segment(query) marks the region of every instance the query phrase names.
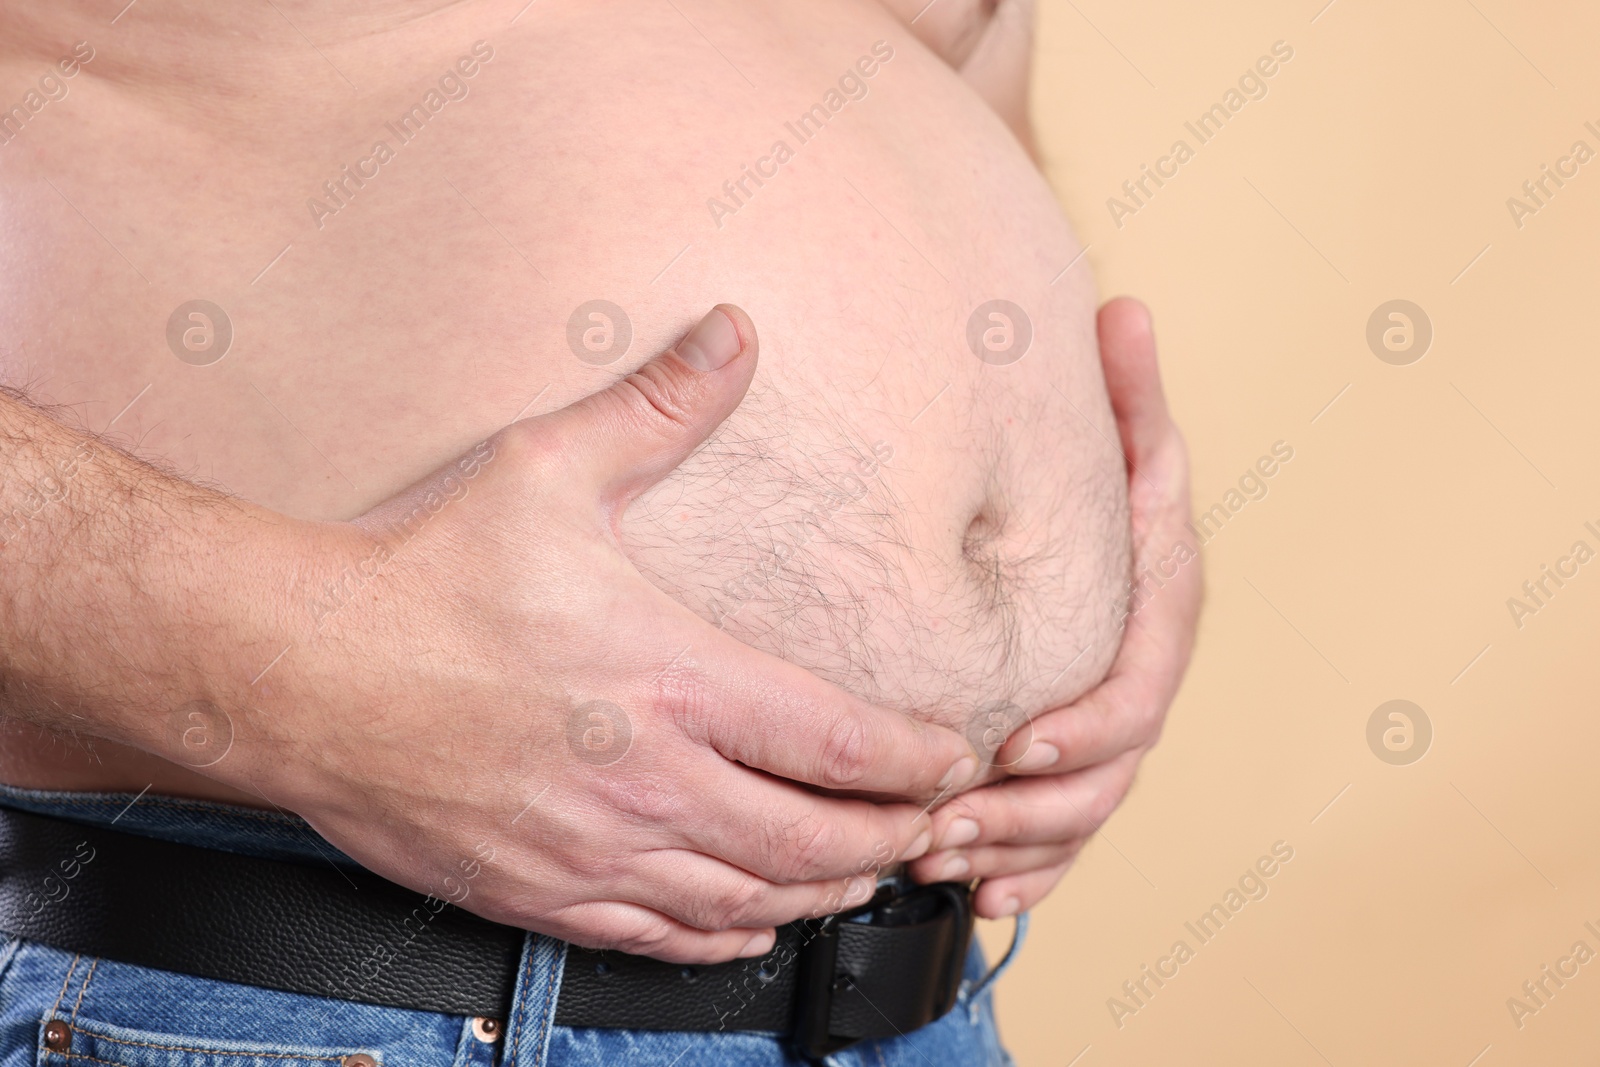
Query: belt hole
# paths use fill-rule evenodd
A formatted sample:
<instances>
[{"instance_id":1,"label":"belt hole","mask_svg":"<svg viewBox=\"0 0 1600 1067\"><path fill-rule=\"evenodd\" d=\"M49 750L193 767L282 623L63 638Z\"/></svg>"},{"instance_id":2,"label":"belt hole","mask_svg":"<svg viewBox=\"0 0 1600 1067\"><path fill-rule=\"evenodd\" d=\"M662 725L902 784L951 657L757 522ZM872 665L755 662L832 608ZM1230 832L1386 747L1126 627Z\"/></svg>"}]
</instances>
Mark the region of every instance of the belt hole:
<instances>
[{"instance_id":1,"label":"belt hole","mask_svg":"<svg viewBox=\"0 0 1600 1067\"><path fill-rule=\"evenodd\" d=\"M692 966L685 966L680 969L679 974L684 981L693 982L698 978L698 970Z\"/></svg>"},{"instance_id":2,"label":"belt hole","mask_svg":"<svg viewBox=\"0 0 1600 1067\"><path fill-rule=\"evenodd\" d=\"M595 964L595 974L602 979L611 977L613 970L612 966L607 961L600 961Z\"/></svg>"},{"instance_id":3,"label":"belt hole","mask_svg":"<svg viewBox=\"0 0 1600 1067\"><path fill-rule=\"evenodd\" d=\"M777 978L779 974L779 968L776 960L768 958L762 961L757 970L756 975L759 980L764 983L769 983Z\"/></svg>"}]
</instances>

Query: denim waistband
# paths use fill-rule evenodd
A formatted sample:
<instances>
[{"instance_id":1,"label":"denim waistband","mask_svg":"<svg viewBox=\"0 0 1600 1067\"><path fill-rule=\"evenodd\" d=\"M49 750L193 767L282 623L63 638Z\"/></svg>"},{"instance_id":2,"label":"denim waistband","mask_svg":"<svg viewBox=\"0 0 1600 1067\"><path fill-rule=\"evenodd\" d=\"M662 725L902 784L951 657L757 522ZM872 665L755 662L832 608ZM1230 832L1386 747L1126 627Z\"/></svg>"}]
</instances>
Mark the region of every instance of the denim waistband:
<instances>
[{"instance_id":1,"label":"denim waistband","mask_svg":"<svg viewBox=\"0 0 1600 1067\"><path fill-rule=\"evenodd\" d=\"M264 859L308 863L326 862L359 869L361 865L317 833L302 817L280 809L266 810L218 802L148 793L65 791L30 789L0 783L0 806L187 845L215 849ZM914 886L902 863L880 873L880 885L888 883L903 891ZM854 916L851 921L870 922L873 914L869 911Z\"/></svg>"},{"instance_id":2,"label":"denim waistband","mask_svg":"<svg viewBox=\"0 0 1600 1067\"><path fill-rule=\"evenodd\" d=\"M326 862L353 867L360 865L319 835L303 818L289 812L148 793L61 791L23 788L0 783L0 806L179 843L222 850L266 859L302 862Z\"/></svg>"},{"instance_id":3,"label":"denim waistband","mask_svg":"<svg viewBox=\"0 0 1600 1067\"><path fill-rule=\"evenodd\" d=\"M327 862L359 868L357 863L317 833L303 818L288 812L148 793L65 791L29 789L0 783L0 806L194 846L212 848L265 859L298 862ZM975 1025L979 1007L988 1003L981 998L1017 956L1026 935L1028 914L1018 914L1011 944L999 962L984 972L980 951L975 944L969 966L980 967L963 982L962 998ZM531 936L524 953L555 961L546 970L554 976L565 957L565 944L549 938ZM557 985L539 994L552 1002ZM727 1042L731 1035L710 1035ZM859 915L854 921L867 921L868 915Z\"/></svg>"}]
</instances>

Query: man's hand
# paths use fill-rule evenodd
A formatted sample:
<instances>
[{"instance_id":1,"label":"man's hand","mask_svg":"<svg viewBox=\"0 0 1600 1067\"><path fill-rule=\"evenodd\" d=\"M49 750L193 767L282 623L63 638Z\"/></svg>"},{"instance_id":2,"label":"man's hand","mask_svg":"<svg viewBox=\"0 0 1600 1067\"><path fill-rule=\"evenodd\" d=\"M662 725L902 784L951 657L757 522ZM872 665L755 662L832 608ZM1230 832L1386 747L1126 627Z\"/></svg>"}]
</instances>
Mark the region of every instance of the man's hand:
<instances>
[{"instance_id":1,"label":"man's hand","mask_svg":"<svg viewBox=\"0 0 1600 1067\"><path fill-rule=\"evenodd\" d=\"M1105 681L1072 704L1037 717L996 753L995 763L1019 776L957 797L935 814L935 850L911 867L919 881L982 879L977 897L978 913L993 919L1033 906L1059 881L1083 845L1126 795L1142 755L1154 745L1191 654L1202 589L1199 549L1191 530L1187 451L1164 401L1149 313L1136 299L1120 298L1103 305L1097 319L1102 363L1127 462L1134 556L1130 609L1119 652Z\"/></svg>"},{"instance_id":2,"label":"man's hand","mask_svg":"<svg viewBox=\"0 0 1600 1067\"><path fill-rule=\"evenodd\" d=\"M332 842L379 874L492 919L575 941L683 962L713 962L767 951L775 924L864 901L879 869L927 850L930 823L917 804L831 799L806 787L921 798L976 778L977 762L958 735L869 705L723 634L642 579L620 551L615 526L632 499L684 459L740 402L756 368L755 330L740 310L713 310L680 345L609 388L561 411L514 424L353 523L301 522L186 484L95 441L68 488L16 531L0 596L0 695L7 712L136 745L301 814ZM6 430L40 471L57 470L85 441L24 404L0 405ZM184 750L195 723L226 727L232 746L202 762Z\"/></svg>"}]
</instances>

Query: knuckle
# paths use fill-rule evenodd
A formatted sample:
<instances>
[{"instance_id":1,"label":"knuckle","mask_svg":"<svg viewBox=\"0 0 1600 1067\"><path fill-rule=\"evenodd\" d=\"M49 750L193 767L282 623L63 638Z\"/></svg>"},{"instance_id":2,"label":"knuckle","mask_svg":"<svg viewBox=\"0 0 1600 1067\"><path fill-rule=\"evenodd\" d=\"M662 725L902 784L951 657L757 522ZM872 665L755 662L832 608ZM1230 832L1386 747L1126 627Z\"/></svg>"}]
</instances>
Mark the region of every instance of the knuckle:
<instances>
[{"instance_id":1,"label":"knuckle","mask_svg":"<svg viewBox=\"0 0 1600 1067\"><path fill-rule=\"evenodd\" d=\"M818 784L833 788L848 788L861 782L870 767L871 758L868 732L865 722L857 715L845 713L837 716L828 727L825 740L818 758Z\"/></svg>"},{"instance_id":2,"label":"knuckle","mask_svg":"<svg viewBox=\"0 0 1600 1067\"><path fill-rule=\"evenodd\" d=\"M711 742L717 717L715 713L714 688L709 680L693 661L679 653L677 659L662 663L656 668L651 699L653 709L660 720L674 725L684 736L703 745ZM736 722L739 716L725 716Z\"/></svg>"},{"instance_id":3,"label":"knuckle","mask_svg":"<svg viewBox=\"0 0 1600 1067\"><path fill-rule=\"evenodd\" d=\"M1006 842L1013 841L1023 836L1029 828L1029 820L1016 804L996 804L978 821L983 831L982 839L998 842Z\"/></svg>"},{"instance_id":4,"label":"knuckle","mask_svg":"<svg viewBox=\"0 0 1600 1067\"><path fill-rule=\"evenodd\" d=\"M539 419L526 419L504 427L491 436L486 443L495 459L503 459L506 468L525 474L532 484L548 484L544 478L560 468L559 443Z\"/></svg>"},{"instance_id":5,"label":"knuckle","mask_svg":"<svg viewBox=\"0 0 1600 1067\"><path fill-rule=\"evenodd\" d=\"M808 814L789 822L768 824L761 852L773 880L785 883L812 882L822 876L837 840L837 832L828 822L814 814Z\"/></svg>"},{"instance_id":6,"label":"knuckle","mask_svg":"<svg viewBox=\"0 0 1600 1067\"><path fill-rule=\"evenodd\" d=\"M956 819L964 818L972 820L982 825L991 819L991 811L1000 805L986 803L988 799L981 790L973 793L960 795L950 800L940 808L938 814L940 824L947 825Z\"/></svg>"},{"instance_id":7,"label":"knuckle","mask_svg":"<svg viewBox=\"0 0 1600 1067\"><path fill-rule=\"evenodd\" d=\"M1119 687L1109 686L1103 694L1099 713L1090 721L1080 722L1082 736L1081 743L1087 751L1098 753L1110 749L1122 750L1130 746L1134 737L1142 733L1144 716L1138 704Z\"/></svg>"},{"instance_id":8,"label":"knuckle","mask_svg":"<svg viewBox=\"0 0 1600 1067\"><path fill-rule=\"evenodd\" d=\"M721 931L746 925L747 920L763 903L765 896L761 883L753 878L743 877L715 891L696 924L703 929Z\"/></svg>"},{"instance_id":9,"label":"knuckle","mask_svg":"<svg viewBox=\"0 0 1600 1067\"><path fill-rule=\"evenodd\" d=\"M626 874L626 869L619 861L617 856L608 850L601 849L582 852L568 857L565 864L573 875L582 880L583 884L593 886L608 886L614 884L619 877Z\"/></svg>"},{"instance_id":10,"label":"knuckle","mask_svg":"<svg viewBox=\"0 0 1600 1067\"><path fill-rule=\"evenodd\" d=\"M1042 728L1036 729L1034 744L1042 740L1055 745L1062 754L1059 768L1065 769L1082 764L1085 756L1094 752L1098 746L1098 739L1103 735L1109 714L1102 702L1089 707L1064 710L1040 720Z\"/></svg>"},{"instance_id":11,"label":"knuckle","mask_svg":"<svg viewBox=\"0 0 1600 1067\"><path fill-rule=\"evenodd\" d=\"M666 919L640 919L632 922L622 930L609 932L606 947L632 955L654 956L660 954L672 945L675 931Z\"/></svg>"},{"instance_id":12,"label":"knuckle","mask_svg":"<svg viewBox=\"0 0 1600 1067\"><path fill-rule=\"evenodd\" d=\"M1086 803L1086 815L1092 829L1096 830L1114 813L1122 798L1122 790L1114 788L1096 790Z\"/></svg>"},{"instance_id":13,"label":"knuckle","mask_svg":"<svg viewBox=\"0 0 1600 1067\"><path fill-rule=\"evenodd\" d=\"M665 782L651 775L632 775L602 778L596 786L597 791L607 807L638 822L655 827L670 827L682 825L686 821L687 805L684 796L668 788ZM611 855L613 850L604 848L602 855Z\"/></svg>"},{"instance_id":14,"label":"knuckle","mask_svg":"<svg viewBox=\"0 0 1600 1067\"><path fill-rule=\"evenodd\" d=\"M695 397L686 375L675 368L671 362L659 359L650 361L617 383L618 396L640 416L664 430L677 431L691 427L695 422Z\"/></svg>"},{"instance_id":15,"label":"knuckle","mask_svg":"<svg viewBox=\"0 0 1600 1067\"><path fill-rule=\"evenodd\" d=\"M529 418L508 424L495 432L488 439L488 444L497 456L509 453L513 458L522 455L527 449L537 446L546 435L538 418Z\"/></svg>"}]
</instances>

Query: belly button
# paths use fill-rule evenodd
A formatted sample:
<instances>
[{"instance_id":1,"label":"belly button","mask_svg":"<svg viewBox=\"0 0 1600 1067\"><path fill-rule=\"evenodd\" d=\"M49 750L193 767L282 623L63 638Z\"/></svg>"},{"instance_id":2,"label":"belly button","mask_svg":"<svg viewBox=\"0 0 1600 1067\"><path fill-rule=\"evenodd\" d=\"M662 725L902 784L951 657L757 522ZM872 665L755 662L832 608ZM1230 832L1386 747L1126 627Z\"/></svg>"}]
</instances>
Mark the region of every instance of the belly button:
<instances>
[{"instance_id":1,"label":"belly button","mask_svg":"<svg viewBox=\"0 0 1600 1067\"><path fill-rule=\"evenodd\" d=\"M986 560L993 555L992 544L1001 534L1004 524L1004 515L986 501L969 522L963 534L961 548L964 558L974 562Z\"/></svg>"}]
</instances>

